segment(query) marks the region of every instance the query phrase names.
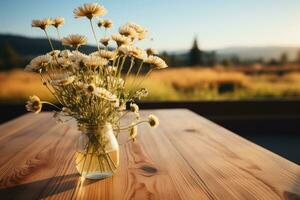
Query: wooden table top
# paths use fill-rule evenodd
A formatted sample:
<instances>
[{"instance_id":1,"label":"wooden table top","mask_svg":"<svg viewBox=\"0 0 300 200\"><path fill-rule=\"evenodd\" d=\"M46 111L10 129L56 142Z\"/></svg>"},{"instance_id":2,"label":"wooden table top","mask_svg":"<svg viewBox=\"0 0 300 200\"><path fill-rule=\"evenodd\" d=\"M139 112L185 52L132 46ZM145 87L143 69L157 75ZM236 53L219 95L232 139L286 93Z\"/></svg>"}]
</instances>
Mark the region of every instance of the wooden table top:
<instances>
[{"instance_id":1,"label":"wooden table top","mask_svg":"<svg viewBox=\"0 0 300 200\"><path fill-rule=\"evenodd\" d=\"M125 199L173 199L198 199L226 199L268 199L272 200L281 199L300 199L300 167L293 163L257 145L250 142L198 115L190 111L182 109L172 110L153 110L140 112L145 116L152 113L158 116L160 120L159 128L152 129L147 125L142 125L139 129L139 134L136 142L120 146L120 167L115 176L104 180L92 181L81 178L76 170L73 156L78 136L74 123L66 124L57 124L50 113L32 114L25 115L0 126L0 199L114 199L118 200Z\"/></svg>"}]
</instances>

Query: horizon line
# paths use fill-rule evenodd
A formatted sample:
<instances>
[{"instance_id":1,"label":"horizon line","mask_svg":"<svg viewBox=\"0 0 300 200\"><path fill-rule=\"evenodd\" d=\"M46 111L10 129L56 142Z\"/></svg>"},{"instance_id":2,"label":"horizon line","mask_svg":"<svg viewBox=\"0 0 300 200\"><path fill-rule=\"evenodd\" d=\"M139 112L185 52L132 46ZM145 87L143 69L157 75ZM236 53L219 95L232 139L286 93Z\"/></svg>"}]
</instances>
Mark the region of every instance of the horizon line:
<instances>
[{"instance_id":1,"label":"horizon line","mask_svg":"<svg viewBox=\"0 0 300 200\"><path fill-rule=\"evenodd\" d=\"M264 44L246 45L240 44L242 45L229 45L216 48L201 48L201 41L200 43L198 39L199 50L210 51L215 51L227 49L242 48L299 48L300 50L300 44L293 45L291 44L268 44L264 45ZM0 32L0 35L6 35L20 37L28 38L33 39L46 39L46 37L40 36L33 36L24 34L7 32ZM161 49L158 51L163 52L173 52L173 53L185 51L189 51L191 47L192 47L192 41L190 47L190 48L178 48L174 50L168 49ZM88 44L85 46L97 47L97 45L95 44ZM51 38L52 40L57 41L59 40L56 38ZM190 40L193 41L193 40L194 39Z\"/></svg>"}]
</instances>

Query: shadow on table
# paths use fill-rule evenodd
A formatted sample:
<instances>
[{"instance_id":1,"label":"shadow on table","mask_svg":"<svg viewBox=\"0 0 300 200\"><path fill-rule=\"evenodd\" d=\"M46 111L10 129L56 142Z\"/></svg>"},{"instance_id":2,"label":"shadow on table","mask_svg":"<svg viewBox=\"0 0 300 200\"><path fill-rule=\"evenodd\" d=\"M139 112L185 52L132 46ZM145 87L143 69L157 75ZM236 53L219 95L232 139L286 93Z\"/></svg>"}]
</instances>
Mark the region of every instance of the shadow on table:
<instances>
[{"instance_id":1,"label":"shadow on table","mask_svg":"<svg viewBox=\"0 0 300 200\"><path fill-rule=\"evenodd\" d=\"M283 194L284 198L290 200L290 199L293 200L300 200L300 170L296 176L296 178L294 184L290 187L289 191L284 191Z\"/></svg>"},{"instance_id":2,"label":"shadow on table","mask_svg":"<svg viewBox=\"0 0 300 200\"><path fill-rule=\"evenodd\" d=\"M92 180L84 179L84 181L81 181L81 177L76 173L67 175L54 177L37 181L32 182L9 187L5 188L0 188L0 199L39 199L48 197L57 194L73 189L77 187L83 187L93 183L98 180ZM1 187L5 186L5 180L0 179Z\"/></svg>"}]
</instances>

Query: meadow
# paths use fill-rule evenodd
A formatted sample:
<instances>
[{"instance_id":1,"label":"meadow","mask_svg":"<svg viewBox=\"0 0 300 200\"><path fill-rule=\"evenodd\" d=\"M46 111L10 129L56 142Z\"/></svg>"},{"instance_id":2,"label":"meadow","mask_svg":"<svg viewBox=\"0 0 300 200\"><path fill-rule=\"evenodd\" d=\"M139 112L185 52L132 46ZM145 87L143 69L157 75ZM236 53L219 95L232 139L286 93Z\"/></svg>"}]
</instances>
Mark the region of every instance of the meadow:
<instances>
[{"instance_id":1,"label":"meadow","mask_svg":"<svg viewBox=\"0 0 300 200\"><path fill-rule=\"evenodd\" d=\"M142 83L142 87L149 88L149 95L146 100L170 100L174 101L179 100L229 100L272 98L282 99L287 98L300 98L300 72L292 72L281 75L276 74L260 74L250 75L241 71L219 67L215 68L208 68L198 67L194 68L184 67L179 68L172 68L152 73L149 78ZM41 83L39 75L26 72L20 69L17 69L6 72L0 72L0 100L3 102L18 102L26 100L30 95L35 94L39 96L43 99L53 101L53 97Z\"/></svg>"}]
</instances>

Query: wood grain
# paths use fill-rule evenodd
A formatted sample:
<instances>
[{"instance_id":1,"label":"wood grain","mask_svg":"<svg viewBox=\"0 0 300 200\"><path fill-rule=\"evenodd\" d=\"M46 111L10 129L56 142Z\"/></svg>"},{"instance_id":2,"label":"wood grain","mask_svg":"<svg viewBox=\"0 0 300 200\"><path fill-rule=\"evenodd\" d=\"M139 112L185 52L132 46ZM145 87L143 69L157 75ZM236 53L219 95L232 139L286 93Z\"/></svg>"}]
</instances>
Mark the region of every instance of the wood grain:
<instances>
[{"instance_id":1,"label":"wood grain","mask_svg":"<svg viewBox=\"0 0 300 200\"><path fill-rule=\"evenodd\" d=\"M300 167L293 163L269 151L250 142L190 111L181 109L173 110L160 110L142 111L143 116L153 113L160 118L160 126L156 129L151 129L146 125L140 126L138 140L134 143L125 144L120 146L120 167L115 176L104 180L97 181L83 180L77 173L73 157L78 135L75 123L59 124L52 119L51 113L42 113L38 115L28 114L0 126L0 199L139 199L185 199L190 200L197 199L268 199L272 200L281 199L300 199Z\"/></svg>"}]
</instances>

